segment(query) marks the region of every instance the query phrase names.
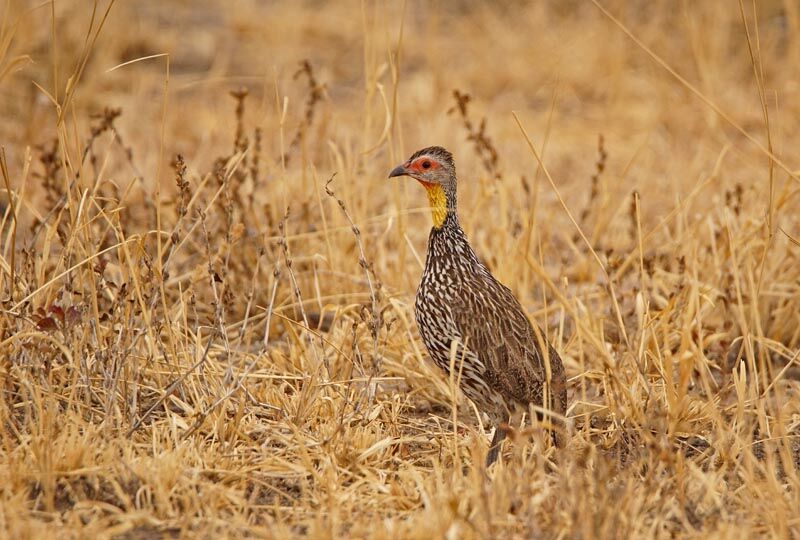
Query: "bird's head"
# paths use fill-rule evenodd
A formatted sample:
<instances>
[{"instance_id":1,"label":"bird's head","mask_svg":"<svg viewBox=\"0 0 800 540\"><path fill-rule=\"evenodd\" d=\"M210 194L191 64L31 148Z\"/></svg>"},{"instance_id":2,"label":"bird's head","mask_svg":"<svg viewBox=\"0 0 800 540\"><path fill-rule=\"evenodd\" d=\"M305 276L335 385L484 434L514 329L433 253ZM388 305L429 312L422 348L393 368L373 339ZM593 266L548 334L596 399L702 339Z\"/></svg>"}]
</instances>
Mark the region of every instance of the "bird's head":
<instances>
[{"instance_id":1,"label":"bird's head","mask_svg":"<svg viewBox=\"0 0 800 540\"><path fill-rule=\"evenodd\" d=\"M404 163L394 168L389 174L389 178L403 176L408 176L415 179L421 183L427 192L436 227L441 227L449 211L455 214L456 204L456 173L452 154L442 147L434 146L417 151Z\"/></svg>"},{"instance_id":2,"label":"bird's head","mask_svg":"<svg viewBox=\"0 0 800 540\"><path fill-rule=\"evenodd\" d=\"M455 185L456 180L455 167L452 154L442 147L434 146L417 151L404 163L396 167L390 172L389 177L408 176L413 178L424 184L438 184L446 187L450 184Z\"/></svg>"}]
</instances>

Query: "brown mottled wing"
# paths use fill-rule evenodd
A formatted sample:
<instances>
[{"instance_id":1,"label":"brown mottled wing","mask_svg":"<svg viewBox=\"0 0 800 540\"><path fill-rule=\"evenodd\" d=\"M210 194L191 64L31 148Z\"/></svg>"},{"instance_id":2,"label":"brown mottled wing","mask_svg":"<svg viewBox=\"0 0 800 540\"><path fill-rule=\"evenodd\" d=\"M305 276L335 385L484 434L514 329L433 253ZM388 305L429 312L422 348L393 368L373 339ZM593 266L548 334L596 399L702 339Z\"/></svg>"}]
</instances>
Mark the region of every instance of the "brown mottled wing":
<instances>
[{"instance_id":1,"label":"brown mottled wing","mask_svg":"<svg viewBox=\"0 0 800 540\"><path fill-rule=\"evenodd\" d=\"M455 323L468 348L475 353L485 366L484 376L488 385L509 400L542 405L542 395L546 377L543 355L540 351L539 340L517 299L509 289L494 279L476 279L463 285L458 299L451 307ZM566 394L565 375L561 361L554 349L548 346L554 401L549 407L563 415L566 407Z\"/></svg>"}]
</instances>

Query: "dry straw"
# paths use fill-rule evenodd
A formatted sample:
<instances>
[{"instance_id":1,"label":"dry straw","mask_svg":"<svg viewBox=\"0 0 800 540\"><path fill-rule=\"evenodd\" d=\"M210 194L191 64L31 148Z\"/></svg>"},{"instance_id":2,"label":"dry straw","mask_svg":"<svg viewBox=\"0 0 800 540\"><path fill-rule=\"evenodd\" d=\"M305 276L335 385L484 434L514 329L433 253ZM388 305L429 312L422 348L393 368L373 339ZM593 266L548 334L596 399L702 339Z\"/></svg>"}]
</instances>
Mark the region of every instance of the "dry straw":
<instances>
[{"instance_id":1,"label":"dry straw","mask_svg":"<svg viewBox=\"0 0 800 540\"><path fill-rule=\"evenodd\" d=\"M800 201L794 150L800 143L798 84L800 14L792 2L657 2L413 3L358 2L113 3L97 2L4 3L0 37L0 170L3 176L0 227L0 537L524 538L797 537L800 532ZM413 320L413 297L430 222L423 194L413 182L388 182L385 176L400 157L431 143L452 149L459 165L461 215L472 244L500 279L509 284L563 356L569 379L571 435L566 449L557 455L539 429L514 425L502 461L488 471L482 466L489 441L479 414L426 359Z\"/></svg>"}]
</instances>

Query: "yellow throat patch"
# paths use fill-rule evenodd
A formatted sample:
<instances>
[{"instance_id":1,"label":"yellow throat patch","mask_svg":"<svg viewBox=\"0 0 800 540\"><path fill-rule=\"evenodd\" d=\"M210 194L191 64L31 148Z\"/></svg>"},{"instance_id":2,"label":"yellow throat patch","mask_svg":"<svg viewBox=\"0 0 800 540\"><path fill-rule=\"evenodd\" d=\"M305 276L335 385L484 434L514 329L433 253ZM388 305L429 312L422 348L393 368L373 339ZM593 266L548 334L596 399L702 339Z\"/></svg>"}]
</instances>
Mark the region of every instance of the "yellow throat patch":
<instances>
[{"instance_id":1,"label":"yellow throat patch","mask_svg":"<svg viewBox=\"0 0 800 540\"><path fill-rule=\"evenodd\" d=\"M444 190L440 184L421 182L421 184L425 187L427 194L432 214L434 225L437 228L441 227L443 224L447 215L447 198Z\"/></svg>"}]
</instances>

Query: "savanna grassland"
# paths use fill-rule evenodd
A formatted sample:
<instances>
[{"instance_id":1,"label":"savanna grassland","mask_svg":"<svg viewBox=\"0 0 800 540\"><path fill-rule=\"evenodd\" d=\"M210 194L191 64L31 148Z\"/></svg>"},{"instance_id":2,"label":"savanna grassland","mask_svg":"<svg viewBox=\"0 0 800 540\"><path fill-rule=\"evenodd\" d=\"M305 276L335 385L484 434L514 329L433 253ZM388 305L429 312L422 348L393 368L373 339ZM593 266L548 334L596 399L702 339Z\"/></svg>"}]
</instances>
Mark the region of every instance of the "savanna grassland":
<instances>
[{"instance_id":1,"label":"savanna grassland","mask_svg":"<svg viewBox=\"0 0 800 540\"><path fill-rule=\"evenodd\" d=\"M0 536L11 538L305 537L320 538L504 538L799 537L800 528L800 10L792 0L471 2L454 0L299 2L7 0L0 7L0 144L3 150L0 207ZM558 452L537 425L515 426L501 462L485 470L489 426L428 359L414 323L413 303L431 221L424 192L412 179L387 180L387 173L415 150L437 143L454 152L459 173L461 221L480 257L516 294L562 355L568 376L571 428L566 449Z\"/></svg>"}]
</instances>

